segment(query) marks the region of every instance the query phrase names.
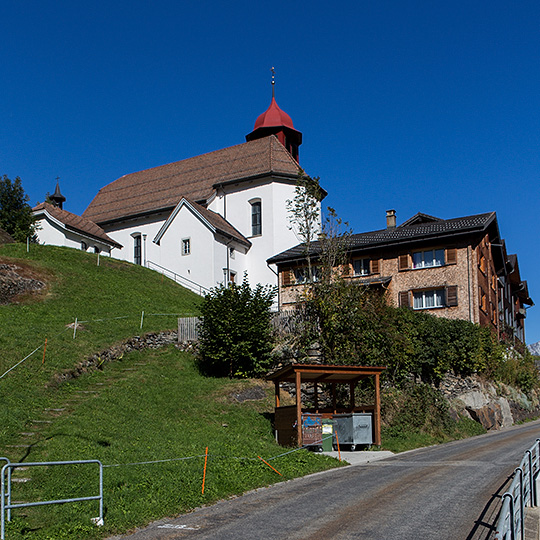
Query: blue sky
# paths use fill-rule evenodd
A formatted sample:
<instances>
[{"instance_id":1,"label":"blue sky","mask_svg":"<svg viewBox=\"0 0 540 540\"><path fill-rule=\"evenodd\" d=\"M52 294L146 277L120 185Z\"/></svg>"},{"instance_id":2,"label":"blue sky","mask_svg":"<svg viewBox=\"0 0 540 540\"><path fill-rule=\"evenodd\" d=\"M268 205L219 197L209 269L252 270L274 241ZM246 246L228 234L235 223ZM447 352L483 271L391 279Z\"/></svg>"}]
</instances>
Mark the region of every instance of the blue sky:
<instances>
[{"instance_id":1,"label":"blue sky","mask_svg":"<svg viewBox=\"0 0 540 540\"><path fill-rule=\"evenodd\" d=\"M81 214L100 187L125 174L240 143L270 102L270 66L276 67L276 99L305 137L299 160L309 174L319 176L329 195L326 201L357 232L385 228L385 210L396 209L399 224L419 211L444 218L495 211L509 251L518 254L522 277L528 280L530 293L540 303L539 188L540 152L540 4L536 1L506 2L495 0L440 2L416 1L268 2L94 1L6 1L0 5L0 174L20 177L33 205L54 190L57 175L70 212ZM527 312L527 343L540 341L540 306Z\"/></svg>"}]
</instances>

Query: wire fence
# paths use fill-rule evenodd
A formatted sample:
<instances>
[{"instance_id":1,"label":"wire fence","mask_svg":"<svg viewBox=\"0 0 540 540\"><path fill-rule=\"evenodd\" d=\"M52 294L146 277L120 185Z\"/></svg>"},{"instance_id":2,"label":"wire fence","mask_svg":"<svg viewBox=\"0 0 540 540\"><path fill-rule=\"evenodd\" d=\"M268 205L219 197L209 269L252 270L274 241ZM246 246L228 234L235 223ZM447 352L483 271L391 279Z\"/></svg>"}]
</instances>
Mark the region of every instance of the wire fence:
<instances>
[{"instance_id":1,"label":"wire fence","mask_svg":"<svg viewBox=\"0 0 540 540\"><path fill-rule=\"evenodd\" d=\"M66 324L64 328L59 332L51 337L47 338L26 356L17 362L3 373L0 375L0 379L4 378L5 376L34 355L39 351L43 350L45 352L47 344L54 340L65 333L69 330L73 330L73 339L76 339L77 330L81 325L98 322L104 322L125 319L132 319L138 322L138 331L143 331L144 319L150 317L165 317L186 318L186 314L178 313L146 313L142 310L141 314L125 315L110 317L106 317L94 319L80 320L76 317L72 322Z\"/></svg>"}]
</instances>

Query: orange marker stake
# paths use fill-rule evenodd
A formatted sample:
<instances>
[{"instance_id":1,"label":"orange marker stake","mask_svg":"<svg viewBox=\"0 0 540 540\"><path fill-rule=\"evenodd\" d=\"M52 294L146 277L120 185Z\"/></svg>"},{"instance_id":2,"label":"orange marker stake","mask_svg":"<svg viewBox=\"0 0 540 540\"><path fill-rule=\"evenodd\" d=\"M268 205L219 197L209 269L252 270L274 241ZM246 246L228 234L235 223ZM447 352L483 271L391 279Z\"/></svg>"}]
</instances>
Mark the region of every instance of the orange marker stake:
<instances>
[{"instance_id":1,"label":"orange marker stake","mask_svg":"<svg viewBox=\"0 0 540 540\"><path fill-rule=\"evenodd\" d=\"M341 456L340 451L339 438L336 429L336 438L338 453L339 460L341 463Z\"/></svg>"},{"instance_id":2,"label":"orange marker stake","mask_svg":"<svg viewBox=\"0 0 540 540\"><path fill-rule=\"evenodd\" d=\"M44 364L46 351L47 345L47 337L45 340L44 350L43 354L42 365Z\"/></svg>"},{"instance_id":3,"label":"orange marker stake","mask_svg":"<svg viewBox=\"0 0 540 540\"><path fill-rule=\"evenodd\" d=\"M284 476L278 471L262 458L263 457L258 456L259 459L264 462L264 463L278 474L281 476Z\"/></svg>"},{"instance_id":4,"label":"orange marker stake","mask_svg":"<svg viewBox=\"0 0 540 540\"><path fill-rule=\"evenodd\" d=\"M204 470L203 475L202 490L202 494L204 494L205 484L205 480L207 464L208 451L208 447L206 447L205 457Z\"/></svg>"}]
</instances>

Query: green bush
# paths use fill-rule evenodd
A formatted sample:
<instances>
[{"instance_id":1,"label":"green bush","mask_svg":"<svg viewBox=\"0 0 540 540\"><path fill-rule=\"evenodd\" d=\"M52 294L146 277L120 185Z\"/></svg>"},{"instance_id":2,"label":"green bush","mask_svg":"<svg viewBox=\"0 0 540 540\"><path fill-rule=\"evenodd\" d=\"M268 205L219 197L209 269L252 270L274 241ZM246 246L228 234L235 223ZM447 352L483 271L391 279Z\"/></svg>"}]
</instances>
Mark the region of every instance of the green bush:
<instances>
[{"instance_id":1,"label":"green bush","mask_svg":"<svg viewBox=\"0 0 540 540\"><path fill-rule=\"evenodd\" d=\"M522 354L498 342L497 335L488 328L463 320L447 319L405 308L396 308L389 305L383 294L342 279L333 281L314 283L299 309L300 349L307 348L316 341L319 345L325 362L331 364L383 365L387 368L383 376L390 384L401 387L413 378L424 382L437 383L449 372L464 376L474 373L484 373L487 377L517 386L527 392L538 385L538 373L527 351Z\"/></svg>"},{"instance_id":2,"label":"green bush","mask_svg":"<svg viewBox=\"0 0 540 540\"><path fill-rule=\"evenodd\" d=\"M199 364L202 372L211 376L237 378L257 377L263 375L270 367L270 354L273 346L270 309L275 295L275 288L258 284L254 289L250 288L246 276L240 286L232 282L228 287L222 286L215 288L205 297L201 309L202 321L199 331Z\"/></svg>"}]
</instances>

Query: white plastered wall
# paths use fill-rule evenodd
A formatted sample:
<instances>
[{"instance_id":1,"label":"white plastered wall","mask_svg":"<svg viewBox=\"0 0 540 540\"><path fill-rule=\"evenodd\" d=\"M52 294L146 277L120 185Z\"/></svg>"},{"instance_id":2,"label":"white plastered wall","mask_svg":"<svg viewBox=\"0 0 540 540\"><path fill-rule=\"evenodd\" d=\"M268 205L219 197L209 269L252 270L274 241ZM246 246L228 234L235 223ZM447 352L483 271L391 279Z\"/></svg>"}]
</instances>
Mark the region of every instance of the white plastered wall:
<instances>
[{"instance_id":1,"label":"white plastered wall","mask_svg":"<svg viewBox=\"0 0 540 540\"><path fill-rule=\"evenodd\" d=\"M152 242L153 249L158 248L160 252L161 265L196 283L208 288L216 286L215 271L215 247L214 234L211 229L194 214L187 206L183 206L180 210L163 235L158 246ZM190 238L190 255L182 255L182 240Z\"/></svg>"},{"instance_id":2,"label":"white plastered wall","mask_svg":"<svg viewBox=\"0 0 540 540\"><path fill-rule=\"evenodd\" d=\"M273 181L268 178L249 183L245 182L225 186L219 189L216 197L211 201L209 208L222 215L253 244L244 258L244 264L242 271L247 271L249 280L252 285L258 283L276 285L278 280L275 274L266 264L266 259L298 244L299 240L290 228L289 214L287 210L287 200L294 200L296 183L292 180L288 183ZM262 234L258 236L252 236L251 219L251 202L261 200L262 222Z\"/></svg>"},{"instance_id":3,"label":"white plastered wall","mask_svg":"<svg viewBox=\"0 0 540 540\"><path fill-rule=\"evenodd\" d=\"M44 215L36 221L37 228L36 232L39 244L62 246L68 247L80 250L84 241L87 246L87 251L93 252L97 247L103 255L108 255L110 251L110 246L91 237L76 232L66 228L46 215Z\"/></svg>"}]
</instances>

